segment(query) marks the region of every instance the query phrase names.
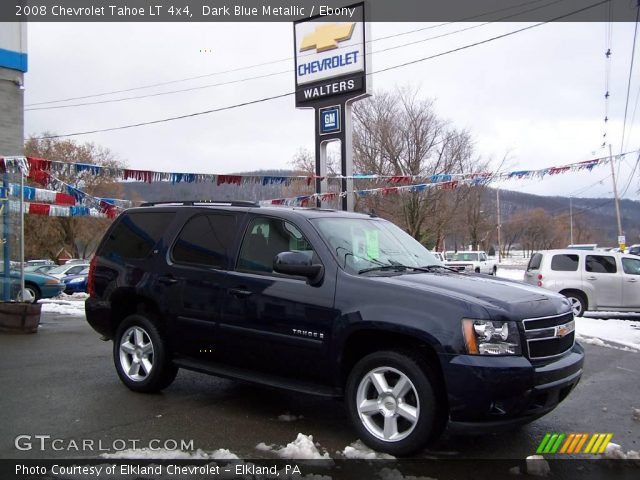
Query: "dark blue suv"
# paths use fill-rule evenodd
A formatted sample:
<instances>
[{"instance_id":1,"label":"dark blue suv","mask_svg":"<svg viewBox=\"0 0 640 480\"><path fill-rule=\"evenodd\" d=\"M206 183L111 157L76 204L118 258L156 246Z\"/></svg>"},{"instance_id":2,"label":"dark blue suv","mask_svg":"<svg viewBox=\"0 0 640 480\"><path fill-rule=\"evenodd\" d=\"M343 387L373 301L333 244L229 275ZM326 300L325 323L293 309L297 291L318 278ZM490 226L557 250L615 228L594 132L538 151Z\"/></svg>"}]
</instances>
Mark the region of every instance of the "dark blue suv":
<instances>
[{"instance_id":1,"label":"dark blue suv","mask_svg":"<svg viewBox=\"0 0 640 480\"><path fill-rule=\"evenodd\" d=\"M578 384L582 371L584 351L574 340L574 321L570 305L563 296L532 286L483 275L449 270L419 243L395 225L378 217L330 210L258 206L249 202L179 202L168 204L150 204L121 213L105 235L90 266L86 311L88 323L107 340L113 340L114 363L119 377L128 388L141 392L154 392L169 386L181 368L313 394L346 398L347 411L359 436L372 448L396 455L409 455L437 437L445 426L470 431L497 429L527 423L551 411Z\"/></svg>"}]
</instances>

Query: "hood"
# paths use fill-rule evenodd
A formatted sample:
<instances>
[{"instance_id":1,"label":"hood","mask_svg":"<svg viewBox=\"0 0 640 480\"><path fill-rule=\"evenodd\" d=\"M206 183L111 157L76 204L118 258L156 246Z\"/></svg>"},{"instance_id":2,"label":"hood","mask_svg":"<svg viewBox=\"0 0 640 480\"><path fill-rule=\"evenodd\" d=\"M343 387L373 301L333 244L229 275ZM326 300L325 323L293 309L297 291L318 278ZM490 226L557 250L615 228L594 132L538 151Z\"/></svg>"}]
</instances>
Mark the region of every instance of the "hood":
<instances>
[{"instance_id":1,"label":"hood","mask_svg":"<svg viewBox=\"0 0 640 480\"><path fill-rule=\"evenodd\" d=\"M426 295L443 295L484 307L494 319L506 315L511 319L515 317L526 318L532 318L555 315L571 311L568 300L563 296L542 288L506 279L501 279L486 275L447 272L445 273L424 273L369 277L373 281L422 290Z\"/></svg>"}]
</instances>

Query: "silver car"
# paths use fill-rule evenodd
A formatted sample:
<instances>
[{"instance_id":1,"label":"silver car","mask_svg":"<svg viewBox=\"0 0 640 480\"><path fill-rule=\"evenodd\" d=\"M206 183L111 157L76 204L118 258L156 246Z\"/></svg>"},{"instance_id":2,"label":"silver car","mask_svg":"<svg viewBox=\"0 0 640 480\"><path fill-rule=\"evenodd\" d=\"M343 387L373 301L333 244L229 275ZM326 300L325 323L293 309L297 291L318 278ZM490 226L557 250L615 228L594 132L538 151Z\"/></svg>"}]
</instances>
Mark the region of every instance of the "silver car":
<instances>
[{"instance_id":1,"label":"silver car","mask_svg":"<svg viewBox=\"0 0 640 480\"><path fill-rule=\"evenodd\" d=\"M524 278L525 283L539 286L565 295L571 302L575 316L581 316L586 310L599 311L640 311L640 257L616 252L572 250L567 249L535 252L530 259Z\"/></svg>"}]
</instances>

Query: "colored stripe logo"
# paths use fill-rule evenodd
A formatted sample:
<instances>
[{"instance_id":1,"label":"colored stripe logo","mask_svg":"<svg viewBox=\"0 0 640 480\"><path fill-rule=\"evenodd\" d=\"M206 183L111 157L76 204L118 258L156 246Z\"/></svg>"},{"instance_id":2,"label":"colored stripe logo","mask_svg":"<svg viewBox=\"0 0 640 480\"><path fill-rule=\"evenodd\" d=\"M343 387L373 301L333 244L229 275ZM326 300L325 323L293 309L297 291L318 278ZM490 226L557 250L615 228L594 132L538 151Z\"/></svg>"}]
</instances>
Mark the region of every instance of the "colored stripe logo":
<instances>
[{"instance_id":1,"label":"colored stripe logo","mask_svg":"<svg viewBox=\"0 0 640 480\"><path fill-rule=\"evenodd\" d=\"M557 433L554 432L545 434L536 451L537 454L577 454L581 453L590 454L602 454L613 437L613 433Z\"/></svg>"}]
</instances>

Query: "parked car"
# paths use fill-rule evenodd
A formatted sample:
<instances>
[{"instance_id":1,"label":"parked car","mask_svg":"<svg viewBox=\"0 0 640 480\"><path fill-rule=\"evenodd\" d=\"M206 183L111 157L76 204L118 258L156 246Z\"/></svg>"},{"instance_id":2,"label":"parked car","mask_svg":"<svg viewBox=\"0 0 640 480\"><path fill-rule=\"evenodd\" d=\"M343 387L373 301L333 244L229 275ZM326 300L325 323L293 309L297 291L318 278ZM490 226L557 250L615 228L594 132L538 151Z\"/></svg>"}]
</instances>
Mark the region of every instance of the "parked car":
<instances>
[{"instance_id":1,"label":"parked car","mask_svg":"<svg viewBox=\"0 0 640 480\"><path fill-rule=\"evenodd\" d=\"M27 266L35 266L50 265L54 265L55 267L55 263L52 260L48 259L36 259L34 260L28 260L26 263Z\"/></svg>"},{"instance_id":2,"label":"parked car","mask_svg":"<svg viewBox=\"0 0 640 480\"><path fill-rule=\"evenodd\" d=\"M28 293L25 297L30 297L32 304L43 298L51 298L60 294L64 289L64 284L56 278L44 274L28 272L24 272L25 289ZM21 276L20 271L10 270L11 290L10 297L15 300L20 299L20 280ZM0 282L5 274L0 271Z\"/></svg>"},{"instance_id":3,"label":"parked car","mask_svg":"<svg viewBox=\"0 0 640 480\"><path fill-rule=\"evenodd\" d=\"M105 233L89 269L86 320L104 339L113 341L114 366L122 382L132 391L153 392L169 387L181 368L323 396L345 397L348 414L358 434L371 448L397 455L411 454L438 437L447 423L453 428L491 431L530 422L554 409L569 393L581 378L584 352L574 340L574 321L569 301L561 295L517 282L448 270L423 246L398 227L380 217L329 210L258 206L251 202L199 203L186 201L182 204L153 204L124 211Z\"/></svg>"},{"instance_id":4,"label":"parked car","mask_svg":"<svg viewBox=\"0 0 640 480\"><path fill-rule=\"evenodd\" d=\"M615 252L606 252L564 249L535 252L531 257L524 277L525 282L563 294L570 300L575 316L582 316L586 310L601 311L640 311L640 258L632 255Z\"/></svg>"},{"instance_id":5,"label":"parked car","mask_svg":"<svg viewBox=\"0 0 640 480\"><path fill-rule=\"evenodd\" d=\"M631 245L628 249L628 253L633 255L640 256L640 244L634 244L636 245Z\"/></svg>"},{"instance_id":6,"label":"parked car","mask_svg":"<svg viewBox=\"0 0 640 480\"><path fill-rule=\"evenodd\" d=\"M47 265L28 265L24 267L24 271L26 272L37 273L46 273L50 270L57 267L55 264L50 265L46 264Z\"/></svg>"},{"instance_id":7,"label":"parked car","mask_svg":"<svg viewBox=\"0 0 640 480\"><path fill-rule=\"evenodd\" d=\"M64 293L68 294L79 293L85 293L87 290L87 278L89 270L89 267L85 267L84 269L77 274L73 275L68 275L62 278L62 280L65 286Z\"/></svg>"},{"instance_id":8,"label":"parked car","mask_svg":"<svg viewBox=\"0 0 640 480\"><path fill-rule=\"evenodd\" d=\"M572 250L597 250L598 248L597 244L571 244L567 246L567 249Z\"/></svg>"},{"instance_id":9,"label":"parked car","mask_svg":"<svg viewBox=\"0 0 640 480\"><path fill-rule=\"evenodd\" d=\"M494 260L490 260L484 251L463 251L454 254L451 260L447 260L444 264L448 267L459 271L463 271L479 273L483 273L491 275L495 275L497 268L496 262Z\"/></svg>"},{"instance_id":10,"label":"parked car","mask_svg":"<svg viewBox=\"0 0 640 480\"><path fill-rule=\"evenodd\" d=\"M434 251L430 252L434 255L434 257L438 259L439 261L444 263L445 262L445 258L443 253Z\"/></svg>"},{"instance_id":11,"label":"parked car","mask_svg":"<svg viewBox=\"0 0 640 480\"><path fill-rule=\"evenodd\" d=\"M86 264L66 264L58 266L48 271L47 274L55 277L61 279L68 275L76 275L80 273L84 269L90 265L85 263Z\"/></svg>"},{"instance_id":12,"label":"parked car","mask_svg":"<svg viewBox=\"0 0 640 480\"><path fill-rule=\"evenodd\" d=\"M89 265L89 260L85 259L80 259L70 258L72 259L68 259L64 264L64 265L79 264Z\"/></svg>"}]
</instances>

